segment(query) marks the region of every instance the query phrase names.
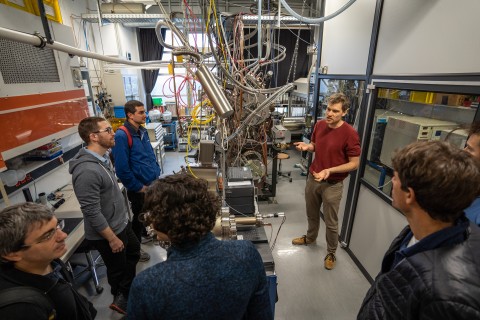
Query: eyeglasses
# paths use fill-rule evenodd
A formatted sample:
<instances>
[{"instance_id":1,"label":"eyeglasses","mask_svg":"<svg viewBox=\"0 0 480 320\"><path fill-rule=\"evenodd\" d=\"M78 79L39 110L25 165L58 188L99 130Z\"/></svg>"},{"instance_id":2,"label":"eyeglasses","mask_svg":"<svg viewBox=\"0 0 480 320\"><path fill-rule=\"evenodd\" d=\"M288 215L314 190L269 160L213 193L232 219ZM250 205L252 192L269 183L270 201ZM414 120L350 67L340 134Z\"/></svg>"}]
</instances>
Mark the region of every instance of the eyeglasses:
<instances>
[{"instance_id":1,"label":"eyeglasses","mask_svg":"<svg viewBox=\"0 0 480 320\"><path fill-rule=\"evenodd\" d=\"M107 127L106 129L93 132L91 132L96 134L106 132L109 134L111 134L113 132L113 128L111 127Z\"/></svg>"},{"instance_id":2,"label":"eyeglasses","mask_svg":"<svg viewBox=\"0 0 480 320\"><path fill-rule=\"evenodd\" d=\"M35 242L29 245L24 244L20 246L20 249L27 249L32 246L37 244L51 240L56 234L57 230L63 230L65 226L65 221L63 220L59 220L57 223L56 227L43 234L42 237Z\"/></svg>"}]
</instances>

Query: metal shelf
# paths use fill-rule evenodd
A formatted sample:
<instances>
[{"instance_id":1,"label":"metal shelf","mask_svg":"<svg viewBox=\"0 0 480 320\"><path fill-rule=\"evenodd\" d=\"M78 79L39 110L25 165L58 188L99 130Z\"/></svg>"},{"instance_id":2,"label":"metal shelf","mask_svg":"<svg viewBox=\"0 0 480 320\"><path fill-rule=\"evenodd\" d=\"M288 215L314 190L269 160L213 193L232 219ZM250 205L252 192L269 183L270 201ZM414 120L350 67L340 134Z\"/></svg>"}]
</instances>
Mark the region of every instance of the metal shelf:
<instances>
[{"instance_id":1,"label":"metal shelf","mask_svg":"<svg viewBox=\"0 0 480 320\"><path fill-rule=\"evenodd\" d=\"M168 16L161 14L102 14L102 23L142 23L151 24L155 25L159 20L165 20ZM82 20L87 21L93 23L99 23L99 14L82 14L81 16Z\"/></svg>"}]
</instances>

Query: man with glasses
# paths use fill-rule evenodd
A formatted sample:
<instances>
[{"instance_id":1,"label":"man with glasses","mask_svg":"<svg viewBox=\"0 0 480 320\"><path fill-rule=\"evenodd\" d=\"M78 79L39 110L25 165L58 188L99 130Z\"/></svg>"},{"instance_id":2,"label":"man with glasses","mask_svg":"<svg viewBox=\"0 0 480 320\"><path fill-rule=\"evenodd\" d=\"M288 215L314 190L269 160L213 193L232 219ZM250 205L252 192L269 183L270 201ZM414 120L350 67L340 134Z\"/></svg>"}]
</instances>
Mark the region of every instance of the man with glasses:
<instances>
[{"instance_id":1,"label":"man with glasses","mask_svg":"<svg viewBox=\"0 0 480 320\"><path fill-rule=\"evenodd\" d=\"M72 175L72 179L74 190L84 216L85 237L99 252L107 268L107 276L114 298L110 308L122 314L126 313L128 295L132 281L136 273L136 265L140 256L140 244L132 230L128 217L127 205L116 179L115 174L106 152L115 144L113 131L110 125L104 118L96 117L90 117L82 120L78 127L79 134L83 141L87 144L86 148L80 150L76 156L70 161L69 171Z\"/></svg>"},{"instance_id":2,"label":"man with glasses","mask_svg":"<svg viewBox=\"0 0 480 320\"><path fill-rule=\"evenodd\" d=\"M8 207L0 211L0 255L1 259L0 284L0 291L2 295L6 289L12 289L20 287L32 287L37 289L48 297L55 313L36 304L27 302L27 297L16 302L0 308L0 319L50 319L51 314L56 314L55 319L94 319L97 312L89 301L75 290L71 284L72 280L71 275L59 259L67 250L65 243L66 235L62 230L64 226L63 220L58 221L50 209L43 205L32 203L24 203ZM0 303L4 303L6 299L3 295Z\"/></svg>"},{"instance_id":3,"label":"man with glasses","mask_svg":"<svg viewBox=\"0 0 480 320\"><path fill-rule=\"evenodd\" d=\"M124 130L118 130L115 134L115 147L112 149L115 162L115 167L117 175L127 189L128 198L132 205L133 218L132 227L139 241L142 241L142 235L148 237L144 225L137 219L142 212L144 200L144 193L147 187L160 177L160 168L157 162L155 154L150 142L147 131L142 125L146 123L146 115L145 108L142 102L135 100L130 100L125 104L124 109L127 119L124 124ZM147 253L142 251L140 261L146 261L151 258Z\"/></svg>"}]
</instances>

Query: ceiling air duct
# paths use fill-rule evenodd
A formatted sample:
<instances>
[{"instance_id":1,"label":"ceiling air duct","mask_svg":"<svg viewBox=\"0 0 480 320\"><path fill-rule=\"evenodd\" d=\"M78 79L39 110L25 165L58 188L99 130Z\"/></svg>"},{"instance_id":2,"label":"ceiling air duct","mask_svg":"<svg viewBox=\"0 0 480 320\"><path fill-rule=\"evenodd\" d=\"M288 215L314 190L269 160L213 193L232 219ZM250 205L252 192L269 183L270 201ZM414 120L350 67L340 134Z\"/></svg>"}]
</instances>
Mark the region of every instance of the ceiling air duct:
<instances>
[{"instance_id":1,"label":"ceiling air duct","mask_svg":"<svg viewBox=\"0 0 480 320\"><path fill-rule=\"evenodd\" d=\"M145 14L146 11L145 6L143 3L105 3L101 4L101 12L104 14Z\"/></svg>"}]
</instances>

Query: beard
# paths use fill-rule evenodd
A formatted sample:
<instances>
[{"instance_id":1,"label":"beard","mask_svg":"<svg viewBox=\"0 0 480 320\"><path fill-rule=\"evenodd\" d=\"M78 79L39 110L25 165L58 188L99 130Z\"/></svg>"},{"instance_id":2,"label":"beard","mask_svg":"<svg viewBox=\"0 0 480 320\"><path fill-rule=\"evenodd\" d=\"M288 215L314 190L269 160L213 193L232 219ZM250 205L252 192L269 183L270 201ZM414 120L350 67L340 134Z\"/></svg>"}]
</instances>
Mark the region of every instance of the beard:
<instances>
[{"instance_id":1,"label":"beard","mask_svg":"<svg viewBox=\"0 0 480 320\"><path fill-rule=\"evenodd\" d=\"M106 149L108 149L112 148L115 144L115 140L110 138L106 139L102 139L98 142L100 146Z\"/></svg>"},{"instance_id":2,"label":"beard","mask_svg":"<svg viewBox=\"0 0 480 320\"><path fill-rule=\"evenodd\" d=\"M145 123L146 122L146 118L145 120L141 119L143 120L136 121L134 120L135 123L140 126L141 125Z\"/></svg>"}]
</instances>

